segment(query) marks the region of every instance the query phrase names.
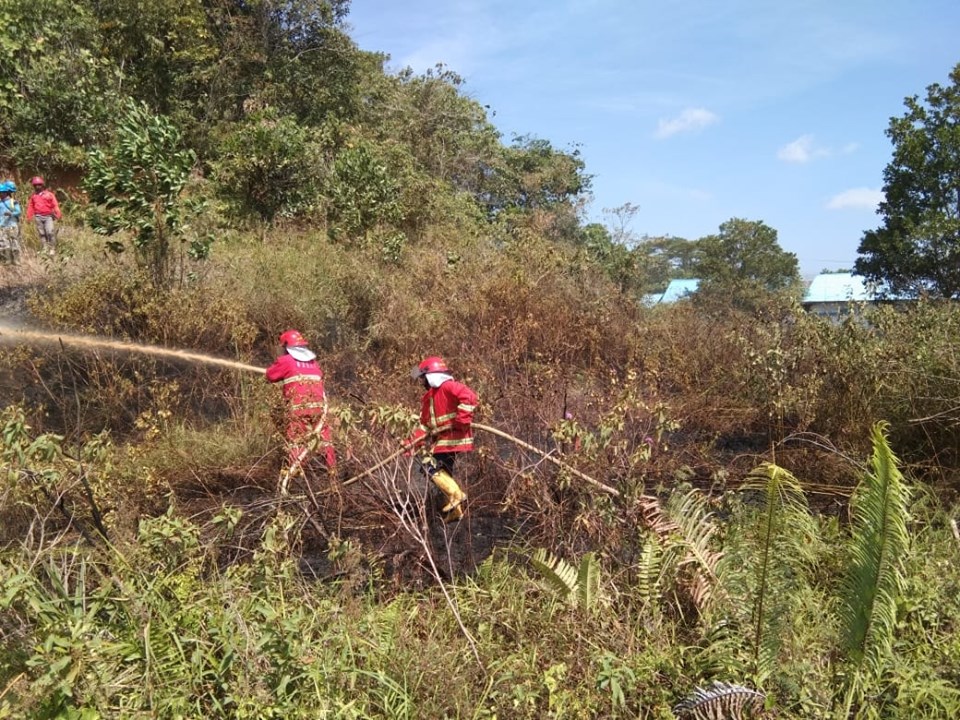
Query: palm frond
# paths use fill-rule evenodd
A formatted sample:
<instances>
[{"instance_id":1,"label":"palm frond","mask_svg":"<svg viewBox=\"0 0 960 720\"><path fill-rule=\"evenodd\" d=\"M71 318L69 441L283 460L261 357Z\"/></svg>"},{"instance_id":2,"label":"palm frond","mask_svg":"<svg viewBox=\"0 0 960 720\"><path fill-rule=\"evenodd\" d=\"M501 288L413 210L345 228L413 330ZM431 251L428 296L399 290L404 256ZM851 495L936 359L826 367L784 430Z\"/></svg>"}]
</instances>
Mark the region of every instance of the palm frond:
<instances>
[{"instance_id":1,"label":"palm frond","mask_svg":"<svg viewBox=\"0 0 960 720\"><path fill-rule=\"evenodd\" d=\"M706 689L698 688L689 696L673 707L673 713L683 720L742 720L762 710L765 698L764 694L747 687L717 681L713 683Z\"/></svg>"},{"instance_id":2,"label":"palm frond","mask_svg":"<svg viewBox=\"0 0 960 720\"><path fill-rule=\"evenodd\" d=\"M901 591L903 579L902 563L909 546L909 535L907 530L909 490L897 466L898 460L889 447L886 423L877 423L872 430L873 449L869 471L863 478L852 499L853 531L849 546L850 566L842 587L841 610L845 651L857 668L856 677L864 670L871 677L878 676L891 649L896 618L897 601Z\"/></svg>"}]
</instances>

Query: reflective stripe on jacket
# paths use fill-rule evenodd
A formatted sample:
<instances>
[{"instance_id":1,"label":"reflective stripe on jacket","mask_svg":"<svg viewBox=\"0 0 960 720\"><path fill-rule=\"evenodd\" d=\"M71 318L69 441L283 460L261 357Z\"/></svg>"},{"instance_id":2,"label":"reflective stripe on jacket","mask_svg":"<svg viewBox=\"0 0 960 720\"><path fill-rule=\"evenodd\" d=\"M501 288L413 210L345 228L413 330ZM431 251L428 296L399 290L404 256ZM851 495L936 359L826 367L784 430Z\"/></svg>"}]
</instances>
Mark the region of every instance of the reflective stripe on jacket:
<instances>
[{"instance_id":1,"label":"reflective stripe on jacket","mask_svg":"<svg viewBox=\"0 0 960 720\"><path fill-rule=\"evenodd\" d=\"M266 371L267 380L272 383L281 382L283 395L289 404L291 416L320 415L326 410L327 405L322 371L315 360L307 361L298 361L288 354L283 354Z\"/></svg>"},{"instance_id":2,"label":"reflective stripe on jacket","mask_svg":"<svg viewBox=\"0 0 960 720\"><path fill-rule=\"evenodd\" d=\"M469 451L473 449L473 438L472 423L478 400L477 395L467 386L452 379L444 382L437 388L430 388L422 397L421 406L420 425L407 442L414 446L422 445L430 436L429 451L440 453Z\"/></svg>"}]
</instances>

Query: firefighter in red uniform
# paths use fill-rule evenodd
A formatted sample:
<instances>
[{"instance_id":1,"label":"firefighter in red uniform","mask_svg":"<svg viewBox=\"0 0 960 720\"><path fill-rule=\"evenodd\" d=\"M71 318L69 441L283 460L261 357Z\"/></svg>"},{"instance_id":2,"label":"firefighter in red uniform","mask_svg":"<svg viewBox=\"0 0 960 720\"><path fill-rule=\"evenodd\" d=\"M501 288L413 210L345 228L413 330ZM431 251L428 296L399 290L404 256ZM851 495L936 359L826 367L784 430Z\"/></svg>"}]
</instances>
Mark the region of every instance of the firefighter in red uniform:
<instances>
[{"instance_id":1,"label":"firefighter in red uniform","mask_svg":"<svg viewBox=\"0 0 960 720\"><path fill-rule=\"evenodd\" d=\"M453 466L458 453L471 451L473 447L472 420L478 401L476 393L466 385L455 380L442 357L432 356L424 359L411 373L413 379L420 379L426 391L422 398L419 428L402 444L411 449L422 448L426 454L422 461L423 467L434 483L446 496L447 502L442 511L445 521L459 520L463 515L462 506L467 497L453 478Z\"/></svg>"},{"instance_id":2,"label":"firefighter in red uniform","mask_svg":"<svg viewBox=\"0 0 960 720\"><path fill-rule=\"evenodd\" d=\"M283 395L288 405L288 418L285 437L289 443L287 477L297 474L310 451L311 440L319 434L327 467L332 470L336 464L336 457L333 445L331 428L326 422L327 402L323 380L323 373L316 361L316 355L308 347L308 343L297 330L287 330L278 337L284 351L266 371L266 379L272 383L281 382Z\"/></svg>"}]
</instances>

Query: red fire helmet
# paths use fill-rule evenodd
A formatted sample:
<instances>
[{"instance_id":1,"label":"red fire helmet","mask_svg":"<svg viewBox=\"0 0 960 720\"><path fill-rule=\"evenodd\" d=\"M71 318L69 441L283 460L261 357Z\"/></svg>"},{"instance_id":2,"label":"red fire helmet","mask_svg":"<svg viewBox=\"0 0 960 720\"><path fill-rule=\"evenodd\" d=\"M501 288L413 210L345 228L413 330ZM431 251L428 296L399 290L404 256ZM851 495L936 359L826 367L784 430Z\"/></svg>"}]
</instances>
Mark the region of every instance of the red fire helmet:
<instances>
[{"instance_id":1,"label":"red fire helmet","mask_svg":"<svg viewBox=\"0 0 960 720\"><path fill-rule=\"evenodd\" d=\"M291 329L280 334L279 339L280 344L285 347L307 347L308 343L307 342L299 331Z\"/></svg>"},{"instance_id":2,"label":"red fire helmet","mask_svg":"<svg viewBox=\"0 0 960 720\"><path fill-rule=\"evenodd\" d=\"M412 378L416 379L430 373L440 372L445 373L449 373L450 371L446 363L442 357L436 356L428 356L419 365L412 370L411 374Z\"/></svg>"}]
</instances>

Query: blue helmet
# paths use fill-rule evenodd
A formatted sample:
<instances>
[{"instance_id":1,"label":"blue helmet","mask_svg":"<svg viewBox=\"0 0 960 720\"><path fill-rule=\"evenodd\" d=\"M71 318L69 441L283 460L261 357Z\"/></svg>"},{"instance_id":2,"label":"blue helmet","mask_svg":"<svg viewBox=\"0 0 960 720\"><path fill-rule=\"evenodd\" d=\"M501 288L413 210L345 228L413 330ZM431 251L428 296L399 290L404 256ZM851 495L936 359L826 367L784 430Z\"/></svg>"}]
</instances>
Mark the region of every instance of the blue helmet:
<instances>
[{"instance_id":1,"label":"blue helmet","mask_svg":"<svg viewBox=\"0 0 960 720\"><path fill-rule=\"evenodd\" d=\"M10 181L6 181L1 183L0 184L0 192L5 192L12 193L16 192L16 186L14 182Z\"/></svg>"}]
</instances>

